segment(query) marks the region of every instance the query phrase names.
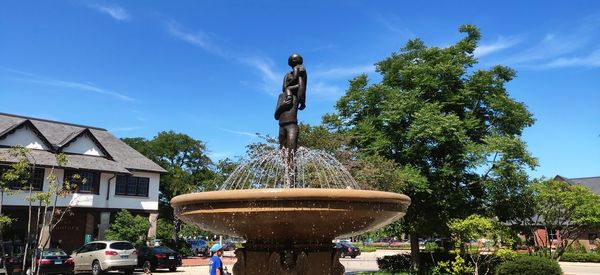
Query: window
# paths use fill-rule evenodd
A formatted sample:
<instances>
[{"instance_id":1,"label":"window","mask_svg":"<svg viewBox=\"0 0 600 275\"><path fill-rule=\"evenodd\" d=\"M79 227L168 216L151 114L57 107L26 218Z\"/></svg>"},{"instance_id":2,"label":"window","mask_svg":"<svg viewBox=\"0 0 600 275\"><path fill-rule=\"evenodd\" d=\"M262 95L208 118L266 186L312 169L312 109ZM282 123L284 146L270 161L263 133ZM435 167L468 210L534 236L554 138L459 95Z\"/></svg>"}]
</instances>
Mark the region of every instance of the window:
<instances>
[{"instance_id":1,"label":"window","mask_svg":"<svg viewBox=\"0 0 600 275\"><path fill-rule=\"evenodd\" d=\"M29 183L31 184L33 191L41 191L43 186L45 169L43 168L36 168L29 176ZM29 184L23 185L20 181L8 182L8 187L13 190L29 189ZM10 167L4 166L0 168L0 175L3 175L6 170L10 169Z\"/></svg>"},{"instance_id":2,"label":"window","mask_svg":"<svg viewBox=\"0 0 600 275\"><path fill-rule=\"evenodd\" d=\"M558 240L557 239L557 232L553 230L551 230L548 235L550 241Z\"/></svg>"},{"instance_id":3,"label":"window","mask_svg":"<svg viewBox=\"0 0 600 275\"><path fill-rule=\"evenodd\" d=\"M124 176L117 176L115 191L115 195L139 196L144 197L148 197L149 187L149 178L142 177Z\"/></svg>"},{"instance_id":4,"label":"window","mask_svg":"<svg viewBox=\"0 0 600 275\"><path fill-rule=\"evenodd\" d=\"M86 170L65 170L64 179L62 180L69 180L71 184L75 184L76 186L75 192L80 193L86 193L99 194L99 189L100 173Z\"/></svg>"},{"instance_id":5,"label":"window","mask_svg":"<svg viewBox=\"0 0 600 275\"><path fill-rule=\"evenodd\" d=\"M127 242L117 242L110 244L110 246L111 249L120 250L129 250L134 249L134 247L131 243Z\"/></svg>"}]
</instances>

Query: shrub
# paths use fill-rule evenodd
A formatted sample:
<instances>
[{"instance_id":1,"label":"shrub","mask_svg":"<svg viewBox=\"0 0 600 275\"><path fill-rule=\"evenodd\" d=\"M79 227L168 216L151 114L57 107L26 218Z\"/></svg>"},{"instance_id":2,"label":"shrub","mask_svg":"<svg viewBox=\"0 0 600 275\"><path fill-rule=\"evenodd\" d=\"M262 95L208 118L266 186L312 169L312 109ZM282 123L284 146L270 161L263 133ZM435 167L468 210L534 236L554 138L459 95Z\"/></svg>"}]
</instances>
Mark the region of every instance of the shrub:
<instances>
[{"instance_id":1,"label":"shrub","mask_svg":"<svg viewBox=\"0 0 600 275\"><path fill-rule=\"evenodd\" d=\"M585 246L582 245L580 241L575 241L565 249L565 253L586 253L588 252Z\"/></svg>"},{"instance_id":2,"label":"shrub","mask_svg":"<svg viewBox=\"0 0 600 275\"><path fill-rule=\"evenodd\" d=\"M397 273L410 270L412 265L412 260L410 254L397 254L399 255L386 256L377 259L377 263L380 270L392 273Z\"/></svg>"},{"instance_id":3,"label":"shrub","mask_svg":"<svg viewBox=\"0 0 600 275\"><path fill-rule=\"evenodd\" d=\"M525 275L537 275L541 274L548 275L561 275L562 271L558 263L548 258L541 257L537 256L523 256L521 257L517 257L516 259L505 262L500 265L497 270L497 275L512 275L516 274Z\"/></svg>"},{"instance_id":4,"label":"shrub","mask_svg":"<svg viewBox=\"0 0 600 275\"><path fill-rule=\"evenodd\" d=\"M136 215L132 215L129 211L122 209L117 215L114 222L111 225L106 231L106 240L122 240L131 242L137 247L145 244L147 233L151 225L147 217Z\"/></svg>"},{"instance_id":5,"label":"shrub","mask_svg":"<svg viewBox=\"0 0 600 275\"><path fill-rule=\"evenodd\" d=\"M600 262L600 254L594 253L564 253L560 259L560 261L569 262L596 262L596 263Z\"/></svg>"}]
</instances>

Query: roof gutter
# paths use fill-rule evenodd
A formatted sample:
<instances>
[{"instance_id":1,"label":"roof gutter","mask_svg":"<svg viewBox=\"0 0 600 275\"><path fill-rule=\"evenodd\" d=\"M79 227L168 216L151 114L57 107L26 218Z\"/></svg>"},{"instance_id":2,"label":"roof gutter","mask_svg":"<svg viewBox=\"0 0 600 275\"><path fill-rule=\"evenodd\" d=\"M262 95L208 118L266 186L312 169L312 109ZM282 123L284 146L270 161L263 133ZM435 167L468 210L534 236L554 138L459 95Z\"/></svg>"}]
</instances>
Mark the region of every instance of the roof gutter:
<instances>
[{"instance_id":1,"label":"roof gutter","mask_svg":"<svg viewBox=\"0 0 600 275\"><path fill-rule=\"evenodd\" d=\"M107 191L106 198L107 202L109 200L110 190L110 184L112 179L116 178L117 174L115 172L112 177L108 179Z\"/></svg>"}]
</instances>

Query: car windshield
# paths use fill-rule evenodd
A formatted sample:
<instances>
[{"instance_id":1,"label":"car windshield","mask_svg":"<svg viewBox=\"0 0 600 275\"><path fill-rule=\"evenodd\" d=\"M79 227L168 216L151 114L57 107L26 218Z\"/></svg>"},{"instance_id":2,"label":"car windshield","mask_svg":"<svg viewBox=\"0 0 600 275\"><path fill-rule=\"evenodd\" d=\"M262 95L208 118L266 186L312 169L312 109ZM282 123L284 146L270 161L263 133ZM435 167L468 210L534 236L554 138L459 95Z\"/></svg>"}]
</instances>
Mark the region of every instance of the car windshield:
<instances>
[{"instance_id":1,"label":"car windshield","mask_svg":"<svg viewBox=\"0 0 600 275\"><path fill-rule=\"evenodd\" d=\"M134 247L131 243L127 242L114 242L116 243L111 243L110 246L111 249L120 250L129 250L134 249Z\"/></svg>"},{"instance_id":2,"label":"car windshield","mask_svg":"<svg viewBox=\"0 0 600 275\"><path fill-rule=\"evenodd\" d=\"M167 247L153 247L152 250L154 253L171 253L176 252L171 249Z\"/></svg>"},{"instance_id":3,"label":"car windshield","mask_svg":"<svg viewBox=\"0 0 600 275\"><path fill-rule=\"evenodd\" d=\"M45 250L43 251L42 252L42 257L57 256L67 256L67 254L62 250Z\"/></svg>"}]
</instances>

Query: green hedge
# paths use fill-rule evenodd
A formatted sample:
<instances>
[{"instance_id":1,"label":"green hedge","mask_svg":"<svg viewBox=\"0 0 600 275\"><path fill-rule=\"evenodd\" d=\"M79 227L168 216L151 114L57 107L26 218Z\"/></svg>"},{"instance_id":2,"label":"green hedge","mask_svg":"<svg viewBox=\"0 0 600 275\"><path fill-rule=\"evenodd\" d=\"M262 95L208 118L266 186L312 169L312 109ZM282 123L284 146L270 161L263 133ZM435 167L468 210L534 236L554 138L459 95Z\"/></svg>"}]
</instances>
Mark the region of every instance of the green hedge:
<instances>
[{"instance_id":1,"label":"green hedge","mask_svg":"<svg viewBox=\"0 0 600 275\"><path fill-rule=\"evenodd\" d=\"M386 256L377 259L377 263L380 270L387 272L394 273L405 272L411 270L412 260L410 254L397 254L399 255Z\"/></svg>"},{"instance_id":2,"label":"green hedge","mask_svg":"<svg viewBox=\"0 0 600 275\"><path fill-rule=\"evenodd\" d=\"M600 254L594 253L565 253L561 256L560 261L567 262L591 262L600 263Z\"/></svg>"},{"instance_id":3,"label":"green hedge","mask_svg":"<svg viewBox=\"0 0 600 275\"><path fill-rule=\"evenodd\" d=\"M513 275L517 274L522 275L561 275L562 271L559 265L556 261L550 259L537 256L521 256L513 260L507 261L499 265L496 275Z\"/></svg>"}]
</instances>

